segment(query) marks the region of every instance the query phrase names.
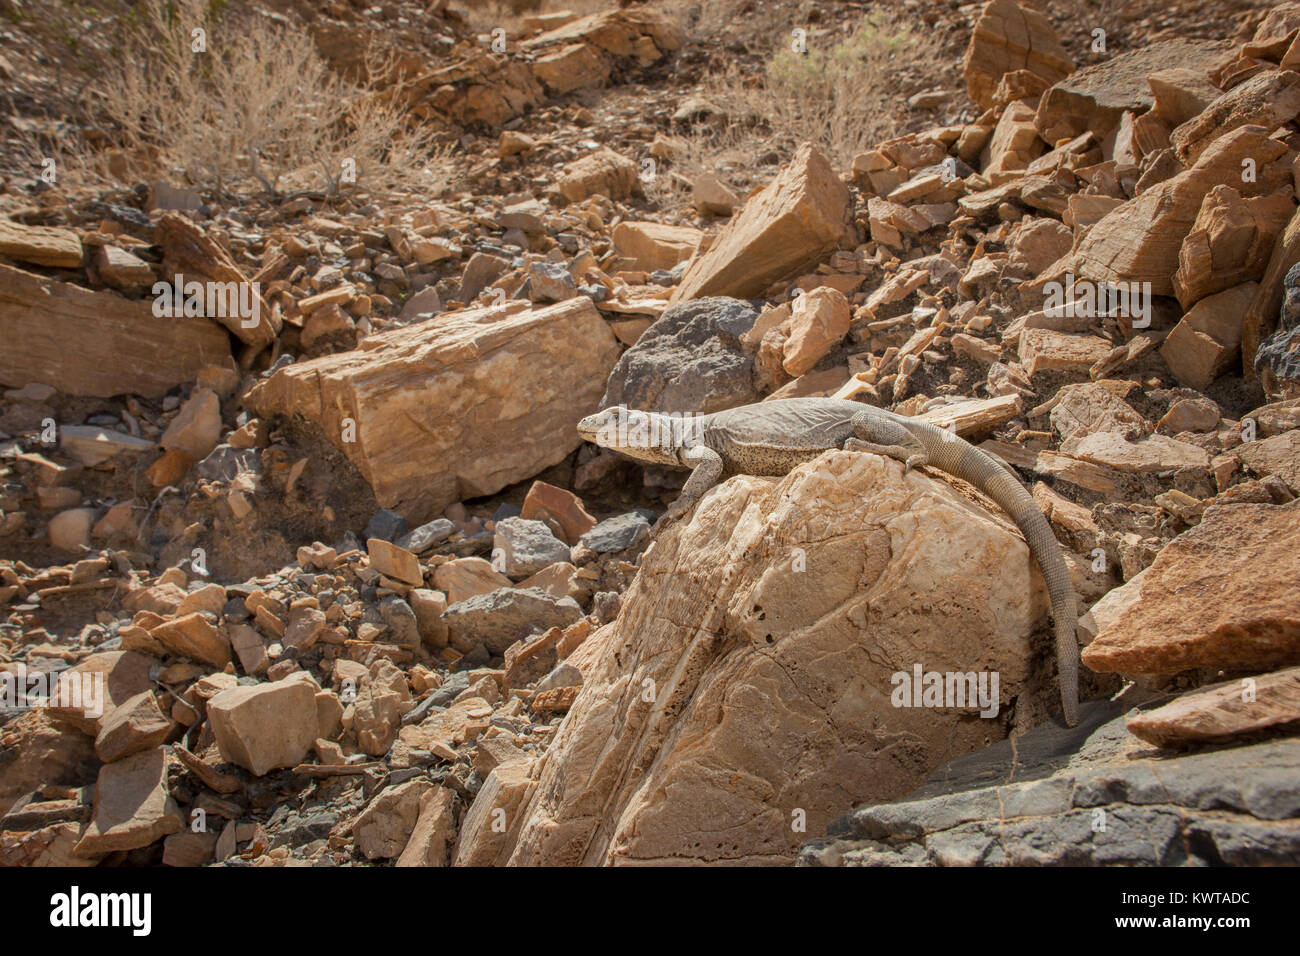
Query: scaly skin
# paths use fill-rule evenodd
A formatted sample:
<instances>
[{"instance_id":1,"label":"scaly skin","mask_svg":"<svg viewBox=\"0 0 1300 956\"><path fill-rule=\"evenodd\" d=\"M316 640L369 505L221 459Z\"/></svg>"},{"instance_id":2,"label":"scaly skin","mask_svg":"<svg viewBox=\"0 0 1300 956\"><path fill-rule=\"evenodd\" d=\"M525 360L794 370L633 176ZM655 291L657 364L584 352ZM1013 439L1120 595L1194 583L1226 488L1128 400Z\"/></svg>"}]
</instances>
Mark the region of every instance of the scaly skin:
<instances>
[{"instance_id":1,"label":"scaly skin","mask_svg":"<svg viewBox=\"0 0 1300 956\"><path fill-rule=\"evenodd\" d=\"M1077 605L1065 562L1052 530L1031 497L1008 467L950 432L926 422L851 401L820 398L796 398L759 403L687 419L614 407L584 418L577 427L583 438L648 464L692 468L681 494L664 515L668 521L681 517L718 481L735 474L779 476L831 449L864 450L903 461L907 469L928 464L972 484L998 504L1022 531L1046 582L1052 604L1062 703L1066 724L1078 724L1078 648L1076 636Z\"/></svg>"}]
</instances>

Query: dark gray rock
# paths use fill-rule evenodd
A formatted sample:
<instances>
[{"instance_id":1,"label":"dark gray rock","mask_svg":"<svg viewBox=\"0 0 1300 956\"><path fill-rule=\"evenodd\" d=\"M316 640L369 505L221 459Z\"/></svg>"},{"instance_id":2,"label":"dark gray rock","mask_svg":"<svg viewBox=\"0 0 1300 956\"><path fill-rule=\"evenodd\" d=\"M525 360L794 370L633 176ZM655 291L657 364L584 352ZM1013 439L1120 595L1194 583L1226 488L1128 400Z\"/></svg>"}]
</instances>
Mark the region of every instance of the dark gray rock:
<instances>
[{"instance_id":1,"label":"dark gray rock","mask_svg":"<svg viewBox=\"0 0 1300 956\"><path fill-rule=\"evenodd\" d=\"M467 654L479 642L494 656L499 656L516 641L534 630L543 631L553 626L565 627L584 617L581 608L572 598L556 598L538 588L501 588L485 594L476 595L449 606L442 616L448 627L450 645Z\"/></svg>"},{"instance_id":2,"label":"dark gray rock","mask_svg":"<svg viewBox=\"0 0 1300 956\"><path fill-rule=\"evenodd\" d=\"M398 538L395 542L398 546L417 554L427 551L451 537L457 530L456 526L449 520L445 518L439 518L420 526Z\"/></svg>"},{"instance_id":3,"label":"dark gray rock","mask_svg":"<svg viewBox=\"0 0 1300 956\"><path fill-rule=\"evenodd\" d=\"M415 648L421 646L416 615L408 603L400 597L394 595L383 598L378 607L380 615L389 628L389 638L392 642L401 646Z\"/></svg>"},{"instance_id":4,"label":"dark gray rock","mask_svg":"<svg viewBox=\"0 0 1300 956\"><path fill-rule=\"evenodd\" d=\"M257 449L236 449L227 444L220 444L195 467L199 476L207 480L214 481L220 480L231 481L244 471L260 476L262 472L261 456Z\"/></svg>"},{"instance_id":5,"label":"dark gray rock","mask_svg":"<svg viewBox=\"0 0 1300 956\"><path fill-rule=\"evenodd\" d=\"M570 547L554 535L544 522L511 516L495 524L493 551L501 556L503 572L514 581L521 581L553 564L570 560Z\"/></svg>"},{"instance_id":6,"label":"dark gray rock","mask_svg":"<svg viewBox=\"0 0 1300 956\"><path fill-rule=\"evenodd\" d=\"M438 689L426 699L431 707L444 707L449 704L469 687L470 679L469 671L462 670L447 675Z\"/></svg>"},{"instance_id":7,"label":"dark gray rock","mask_svg":"<svg viewBox=\"0 0 1300 956\"><path fill-rule=\"evenodd\" d=\"M724 297L708 297L682 303L665 311L621 357L609 377L601 408L622 404L635 409L675 412L708 413L757 401L760 397L753 383L753 357L744 352L738 338L752 327L760 314L748 301Z\"/></svg>"},{"instance_id":8,"label":"dark gray rock","mask_svg":"<svg viewBox=\"0 0 1300 956\"><path fill-rule=\"evenodd\" d=\"M1262 342L1256 354L1254 365L1257 374L1266 379L1269 374L1275 379L1290 384L1285 386L1291 390L1300 390L1300 262L1289 269L1284 279L1284 300L1280 311L1277 329Z\"/></svg>"},{"instance_id":9,"label":"dark gray rock","mask_svg":"<svg viewBox=\"0 0 1300 956\"><path fill-rule=\"evenodd\" d=\"M381 508L372 516L363 533L364 539L379 538L389 542L393 542L408 531L409 523L404 517L388 509Z\"/></svg>"},{"instance_id":10,"label":"dark gray rock","mask_svg":"<svg viewBox=\"0 0 1300 956\"><path fill-rule=\"evenodd\" d=\"M831 825L825 838L806 843L797 861L804 866L987 865L1247 865L1300 863L1300 834L1293 822L1300 817L1300 740L1285 739L1174 756L1149 749L1126 732L1123 705L1102 701L1084 705L1080 727L1040 726L1012 743L1006 740L948 763L905 800L855 810Z\"/></svg>"},{"instance_id":11,"label":"dark gray rock","mask_svg":"<svg viewBox=\"0 0 1300 956\"><path fill-rule=\"evenodd\" d=\"M600 522L580 537L578 546L586 548L598 553L618 553L641 545L649 538L651 526L650 516L646 512L638 510L609 518Z\"/></svg>"}]
</instances>

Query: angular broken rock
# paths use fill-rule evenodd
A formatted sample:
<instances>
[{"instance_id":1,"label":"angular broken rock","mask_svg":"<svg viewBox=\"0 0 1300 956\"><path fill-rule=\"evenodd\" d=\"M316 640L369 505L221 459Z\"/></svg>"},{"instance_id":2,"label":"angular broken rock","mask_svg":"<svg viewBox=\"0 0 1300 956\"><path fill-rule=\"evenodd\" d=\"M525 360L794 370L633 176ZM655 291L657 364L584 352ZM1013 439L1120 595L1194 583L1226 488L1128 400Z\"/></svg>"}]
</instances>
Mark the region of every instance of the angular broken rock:
<instances>
[{"instance_id":1,"label":"angular broken rock","mask_svg":"<svg viewBox=\"0 0 1300 956\"><path fill-rule=\"evenodd\" d=\"M1242 126L1255 125L1271 130L1284 125L1300 114L1300 74L1289 70L1261 73L1232 88L1209 105L1204 111L1172 131L1171 142L1179 160L1186 166L1191 166L1216 139Z\"/></svg>"},{"instance_id":2,"label":"angular broken rock","mask_svg":"<svg viewBox=\"0 0 1300 956\"><path fill-rule=\"evenodd\" d=\"M1201 390L1206 389L1220 376L1239 367L1242 328L1241 317L1250 304L1258 287L1256 282L1248 282L1203 298L1190 308L1166 338L1159 352L1180 383Z\"/></svg>"},{"instance_id":3,"label":"angular broken rock","mask_svg":"<svg viewBox=\"0 0 1300 956\"><path fill-rule=\"evenodd\" d=\"M353 827L356 848L369 860L388 859L401 855L417 824L424 795L434 788L428 780L414 779L402 784L384 789L377 795L357 818Z\"/></svg>"},{"instance_id":4,"label":"angular broken rock","mask_svg":"<svg viewBox=\"0 0 1300 956\"><path fill-rule=\"evenodd\" d=\"M0 384L17 388L34 382L56 386L63 394L104 397L132 393L155 398L179 384L192 382L204 366L231 363L229 337L221 327L200 317L155 317L149 301L132 301L110 292L96 292L0 264L0 369Z\"/></svg>"},{"instance_id":5,"label":"angular broken rock","mask_svg":"<svg viewBox=\"0 0 1300 956\"><path fill-rule=\"evenodd\" d=\"M156 447L153 441L102 427L89 425L69 425L58 428L59 446L63 452L86 466L93 466L121 455L133 455L152 450Z\"/></svg>"},{"instance_id":6,"label":"angular broken rock","mask_svg":"<svg viewBox=\"0 0 1300 956\"><path fill-rule=\"evenodd\" d=\"M184 823L179 807L170 795L167 786L167 770L170 759L162 746L103 765L98 776L92 818L75 847L74 853L79 856L91 856L146 846L168 835L182 830Z\"/></svg>"},{"instance_id":7,"label":"angular broken rock","mask_svg":"<svg viewBox=\"0 0 1300 956\"><path fill-rule=\"evenodd\" d=\"M219 668L223 667L231 661L231 648L229 638L221 626L212 622L201 612L195 612L163 622L150 630L150 636L172 653Z\"/></svg>"},{"instance_id":8,"label":"angular broken rock","mask_svg":"<svg viewBox=\"0 0 1300 956\"><path fill-rule=\"evenodd\" d=\"M236 299L227 301L207 318L225 327L242 342L255 348L265 347L274 340L278 327L273 321L273 313L266 301L251 285L249 279L240 269L229 252L206 234L198 224L179 213L171 212L163 214L156 227L156 241L163 251L163 267L168 282L175 282L178 275L185 277L183 281L200 280L221 287L227 296L232 288ZM229 302L245 298L252 293L253 314L243 315L229 308Z\"/></svg>"},{"instance_id":9,"label":"angular broken rock","mask_svg":"<svg viewBox=\"0 0 1300 956\"><path fill-rule=\"evenodd\" d=\"M536 587L525 588L502 588L449 605L442 618L447 624L450 643L456 649L467 653L478 643L482 643L493 656L500 655L520 638L532 630L545 630L551 627L565 627L584 616L580 607L572 598L556 598Z\"/></svg>"},{"instance_id":10,"label":"angular broken rock","mask_svg":"<svg viewBox=\"0 0 1300 956\"><path fill-rule=\"evenodd\" d=\"M506 315L491 307L441 315L438 322L407 327L367 338L365 349L294 363L259 384L245 400L262 415L300 415L315 423L361 472L381 505L400 511L413 522L428 520L454 502L490 494L560 462L582 443L575 428L579 419L594 410L620 346L589 298L579 297L555 305Z\"/></svg>"},{"instance_id":11,"label":"angular broken rock","mask_svg":"<svg viewBox=\"0 0 1300 956\"><path fill-rule=\"evenodd\" d=\"M313 685L304 681L284 680L275 683L234 687L220 692L208 701L207 712L222 759L238 764L259 777L275 769L295 766L303 760L318 735L317 701Z\"/></svg>"},{"instance_id":12,"label":"angular broken rock","mask_svg":"<svg viewBox=\"0 0 1300 956\"><path fill-rule=\"evenodd\" d=\"M677 263L689 259L697 250L704 235L701 231L690 227L674 226L651 222L625 221L615 226L610 235L617 253L632 260L631 269L649 272L672 269Z\"/></svg>"},{"instance_id":13,"label":"angular broken rock","mask_svg":"<svg viewBox=\"0 0 1300 956\"><path fill-rule=\"evenodd\" d=\"M381 538L373 537L367 540L367 549L371 568L386 576L406 584L417 586L423 584L423 572L416 555Z\"/></svg>"},{"instance_id":14,"label":"angular broken rock","mask_svg":"<svg viewBox=\"0 0 1300 956\"><path fill-rule=\"evenodd\" d=\"M454 604L474 595L487 593L503 587L511 587L513 582L506 576L496 571L486 559L475 557L452 559L436 567L433 573L433 584L447 595L447 603Z\"/></svg>"},{"instance_id":15,"label":"angular broken rock","mask_svg":"<svg viewBox=\"0 0 1300 956\"><path fill-rule=\"evenodd\" d=\"M536 772L537 782L508 860L513 864L561 865L664 861L790 862L802 838L789 827L791 807L804 809L812 833L857 802L901 797L946 759L1002 734L997 723L978 718L978 707L896 708L890 699L915 671L997 671L1001 699L1053 690L1031 680L1031 635L1046 613L1045 593L1024 542L1002 521L943 482L876 456L832 451L778 481L739 475L708 494L690 521L672 525L646 558L615 622L583 643L595 653L581 691ZM791 564L796 547L804 553L806 573ZM891 741L908 739L905 755Z\"/></svg>"},{"instance_id":16,"label":"angular broken rock","mask_svg":"<svg viewBox=\"0 0 1300 956\"><path fill-rule=\"evenodd\" d=\"M1083 651L1083 663L1095 671L1134 674L1170 674L1197 667L1252 671L1300 664L1300 607L1294 598L1300 589L1300 501L1284 506L1245 504L1207 508L1200 524L1174 539L1159 554L1144 575L1141 595Z\"/></svg>"},{"instance_id":17,"label":"angular broken rock","mask_svg":"<svg viewBox=\"0 0 1300 956\"><path fill-rule=\"evenodd\" d=\"M159 444L166 449L184 452L197 461L207 457L217 445L222 431L220 401L216 393L209 389L201 388L196 390L182 406L160 439Z\"/></svg>"},{"instance_id":18,"label":"angular broken rock","mask_svg":"<svg viewBox=\"0 0 1300 956\"><path fill-rule=\"evenodd\" d=\"M1118 128L1125 110L1139 115L1154 107L1156 97L1148 78L1152 73L1173 68L1201 66L1202 72L1222 55L1227 45L1221 42L1168 39L1126 53L1106 57L1104 61L1079 70L1055 83L1038 103L1035 125L1044 139L1050 144L1091 131L1100 142Z\"/></svg>"},{"instance_id":19,"label":"angular broken rock","mask_svg":"<svg viewBox=\"0 0 1300 956\"><path fill-rule=\"evenodd\" d=\"M456 837L455 792L445 787L436 787L423 793L420 798L418 817L406 845L395 863L396 867L443 867L448 865L448 848Z\"/></svg>"},{"instance_id":20,"label":"angular broken rock","mask_svg":"<svg viewBox=\"0 0 1300 956\"><path fill-rule=\"evenodd\" d=\"M493 552L502 556L504 573L513 580L520 581L533 575L558 562L568 561L571 547L556 537L545 523L520 517L511 517L497 522L494 533Z\"/></svg>"},{"instance_id":21,"label":"angular broken rock","mask_svg":"<svg viewBox=\"0 0 1300 956\"><path fill-rule=\"evenodd\" d=\"M1295 207L1289 193L1276 193L1244 200L1232 186L1217 186L1205 196L1191 231L1183 243L1179 253L1179 267L1173 278L1174 291L1185 310L1206 296L1261 277L1277 238L1292 215Z\"/></svg>"},{"instance_id":22,"label":"angular broken rock","mask_svg":"<svg viewBox=\"0 0 1300 956\"><path fill-rule=\"evenodd\" d=\"M530 488L521 508L521 518L542 521L559 538L570 545L576 544L579 538L597 524L595 518L587 512L581 499L570 491L536 480Z\"/></svg>"},{"instance_id":23,"label":"angular broken rock","mask_svg":"<svg viewBox=\"0 0 1300 956\"><path fill-rule=\"evenodd\" d=\"M1237 446L1233 452L1247 467L1258 474L1268 476L1275 475L1282 480L1293 493L1300 494L1300 430L1294 429L1275 436Z\"/></svg>"},{"instance_id":24,"label":"angular broken rock","mask_svg":"<svg viewBox=\"0 0 1300 956\"><path fill-rule=\"evenodd\" d=\"M1150 282L1153 295L1172 295L1181 246L1193 227L1206 193L1218 185L1230 185L1245 197L1274 192L1291 181L1290 171L1272 163L1287 151L1283 144L1270 138L1263 127L1245 126L1215 141L1191 168L1153 186L1135 198L1115 208L1092 227L1074 252L1079 271L1089 279L1108 282ZM1258 165L1254 181L1242 181L1242 160L1250 159Z\"/></svg>"},{"instance_id":25,"label":"angular broken rock","mask_svg":"<svg viewBox=\"0 0 1300 956\"><path fill-rule=\"evenodd\" d=\"M751 198L718 235L706 253L694 257L669 302L674 304L705 296L730 296L746 298L760 295L773 283L792 278L816 265L836 248L845 235L850 206L848 189L836 175L825 157L809 144L804 144L770 184Z\"/></svg>"},{"instance_id":26,"label":"angular broken rock","mask_svg":"<svg viewBox=\"0 0 1300 956\"><path fill-rule=\"evenodd\" d=\"M1040 13L1020 6L1012 0L992 0L984 8L974 27L962 66L969 96L983 109L994 106L994 94L1004 74L1025 69L1053 84L1074 70L1074 64L1057 37L1050 21Z\"/></svg>"},{"instance_id":27,"label":"angular broken rock","mask_svg":"<svg viewBox=\"0 0 1300 956\"><path fill-rule=\"evenodd\" d=\"M109 763L138 752L151 749L163 743L174 725L172 721L163 715L152 691L144 691L125 701L104 718L95 742L96 753L103 762Z\"/></svg>"},{"instance_id":28,"label":"angular broken rock","mask_svg":"<svg viewBox=\"0 0 1300 956\"><path fill-rule=\"evenodd\" d=\"M1105 466L1125 473L1150 474L1176 470L1187 467L1204 469L1209 467L1209 454L1202 448L1161 435L1153 435L1136 442L1129 441L1124 434L1115 432L1096 432L1062 444L1062 451L1081 460Z\"/></svg>"},{"instance_id":29,"label":"angular broken rock","mask_svg":"<svg viewBox=\"0 0 1300 956\"><path fill-rule=\"evenodd\" d=\"M799 296L792 303L790 317L785 324L789 334L783 346L783 368L791 375L797 377L812 369L829 351L840 343L849 330L852 310L844 294L833 288L822 286Z\"/></svg>"},{"instance_id":30,"label":"angular broken rock","mask_svg":"<svg viewBox=\"0 0 1300 956\"><path fill-rule=\"evenodd\" d=\"M638 169L635 162L607 148L602 148L568 165L559 182L559 190L571 202L579 202L594 195L603 195L613 199L626 199L638 185Z\"/></svg>"},{"instance_id":31,"label":"angular broken rock","mask_svg":"<svg viewBox=\"0 0 1300 956\"><path fill-rule=\"evenodd\" d=\"M1202 688L1184 695L1158 708L1129 717L1126 723L1128 731L1143 740L1160 747L1175 748L1203 744L1223 744L1238 738L1270 730L1284 731L1300 721L1300 668L1289 668L1275 672Z\"/></svg>"},{"instance_id":32,"label":"angular broken rock","mask_svg":"<svg viewBox=\"0 0 1300 956\"><path fill-rule=\"evenodd\" d=\"M536 786L533 776L535 760L527 759L498 765L489 774L463 819L453 858L452 866L479 866L502 865L509 859L515 837L521 824L524 806ZM497 822L504 822L504 828Z\"/></svg>"},{"instance_id":33,"label":"angular broken rock","mask_svg":"<svg viewBox=\"0 0 1300 956\"><path fill-rule=\"evenodd\" d=\"M47 707L47 715L57 722L70 724L92 737L97 735L105 720L116 707L153 687L150 672L154 659L130 650L97 652L60 674L56 690L60 705Z\"/></svg>"}]
</instances>

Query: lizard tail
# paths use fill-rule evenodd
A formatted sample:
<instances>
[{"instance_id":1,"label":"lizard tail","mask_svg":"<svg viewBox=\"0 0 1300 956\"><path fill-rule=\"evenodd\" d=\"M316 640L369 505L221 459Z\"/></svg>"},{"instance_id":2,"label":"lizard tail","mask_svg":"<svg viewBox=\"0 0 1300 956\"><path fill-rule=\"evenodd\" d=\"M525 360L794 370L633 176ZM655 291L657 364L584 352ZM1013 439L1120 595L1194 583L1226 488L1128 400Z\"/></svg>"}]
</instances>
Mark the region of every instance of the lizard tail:
<instances>
[{"instance_id":1,"label":"lizard tail","mask_svg":"<svg viewBox=\"0 0 1300 956\"><path fill-rule=\"evenodd\" d=\"M908 426L925 447L930 464L973 484L994 501L1009 515L1023 534L1046 582L1051 602L1055 632L1061 697L1065 721L1070 727L1078 723L1078 683L1079 651L1076 634L1077 604L1067 567L1053 532L1031 496L1016 478L986 454L950 432L925 423L909 422Z\"/></svg>"}]
</instances>

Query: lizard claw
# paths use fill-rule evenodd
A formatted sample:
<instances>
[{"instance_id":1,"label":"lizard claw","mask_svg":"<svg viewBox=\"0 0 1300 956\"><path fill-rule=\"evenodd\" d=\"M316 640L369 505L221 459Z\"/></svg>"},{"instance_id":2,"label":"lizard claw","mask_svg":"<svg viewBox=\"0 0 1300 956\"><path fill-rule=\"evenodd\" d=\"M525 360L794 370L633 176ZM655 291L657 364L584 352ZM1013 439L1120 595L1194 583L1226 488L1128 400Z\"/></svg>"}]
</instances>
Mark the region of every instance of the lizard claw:
<instances>
[{"instance_id":1,"label":"lizard claw","mask_svg":"<svg viewBox=\"0 0 1300 956\"><path fill-rule=\"evenodd\" d=\"M925 453L920 453L909 456L904 462L905 468L905 474L909 472L915 467L924 467L928 462L928 457Z\"/></svg>"}]
</instances>

